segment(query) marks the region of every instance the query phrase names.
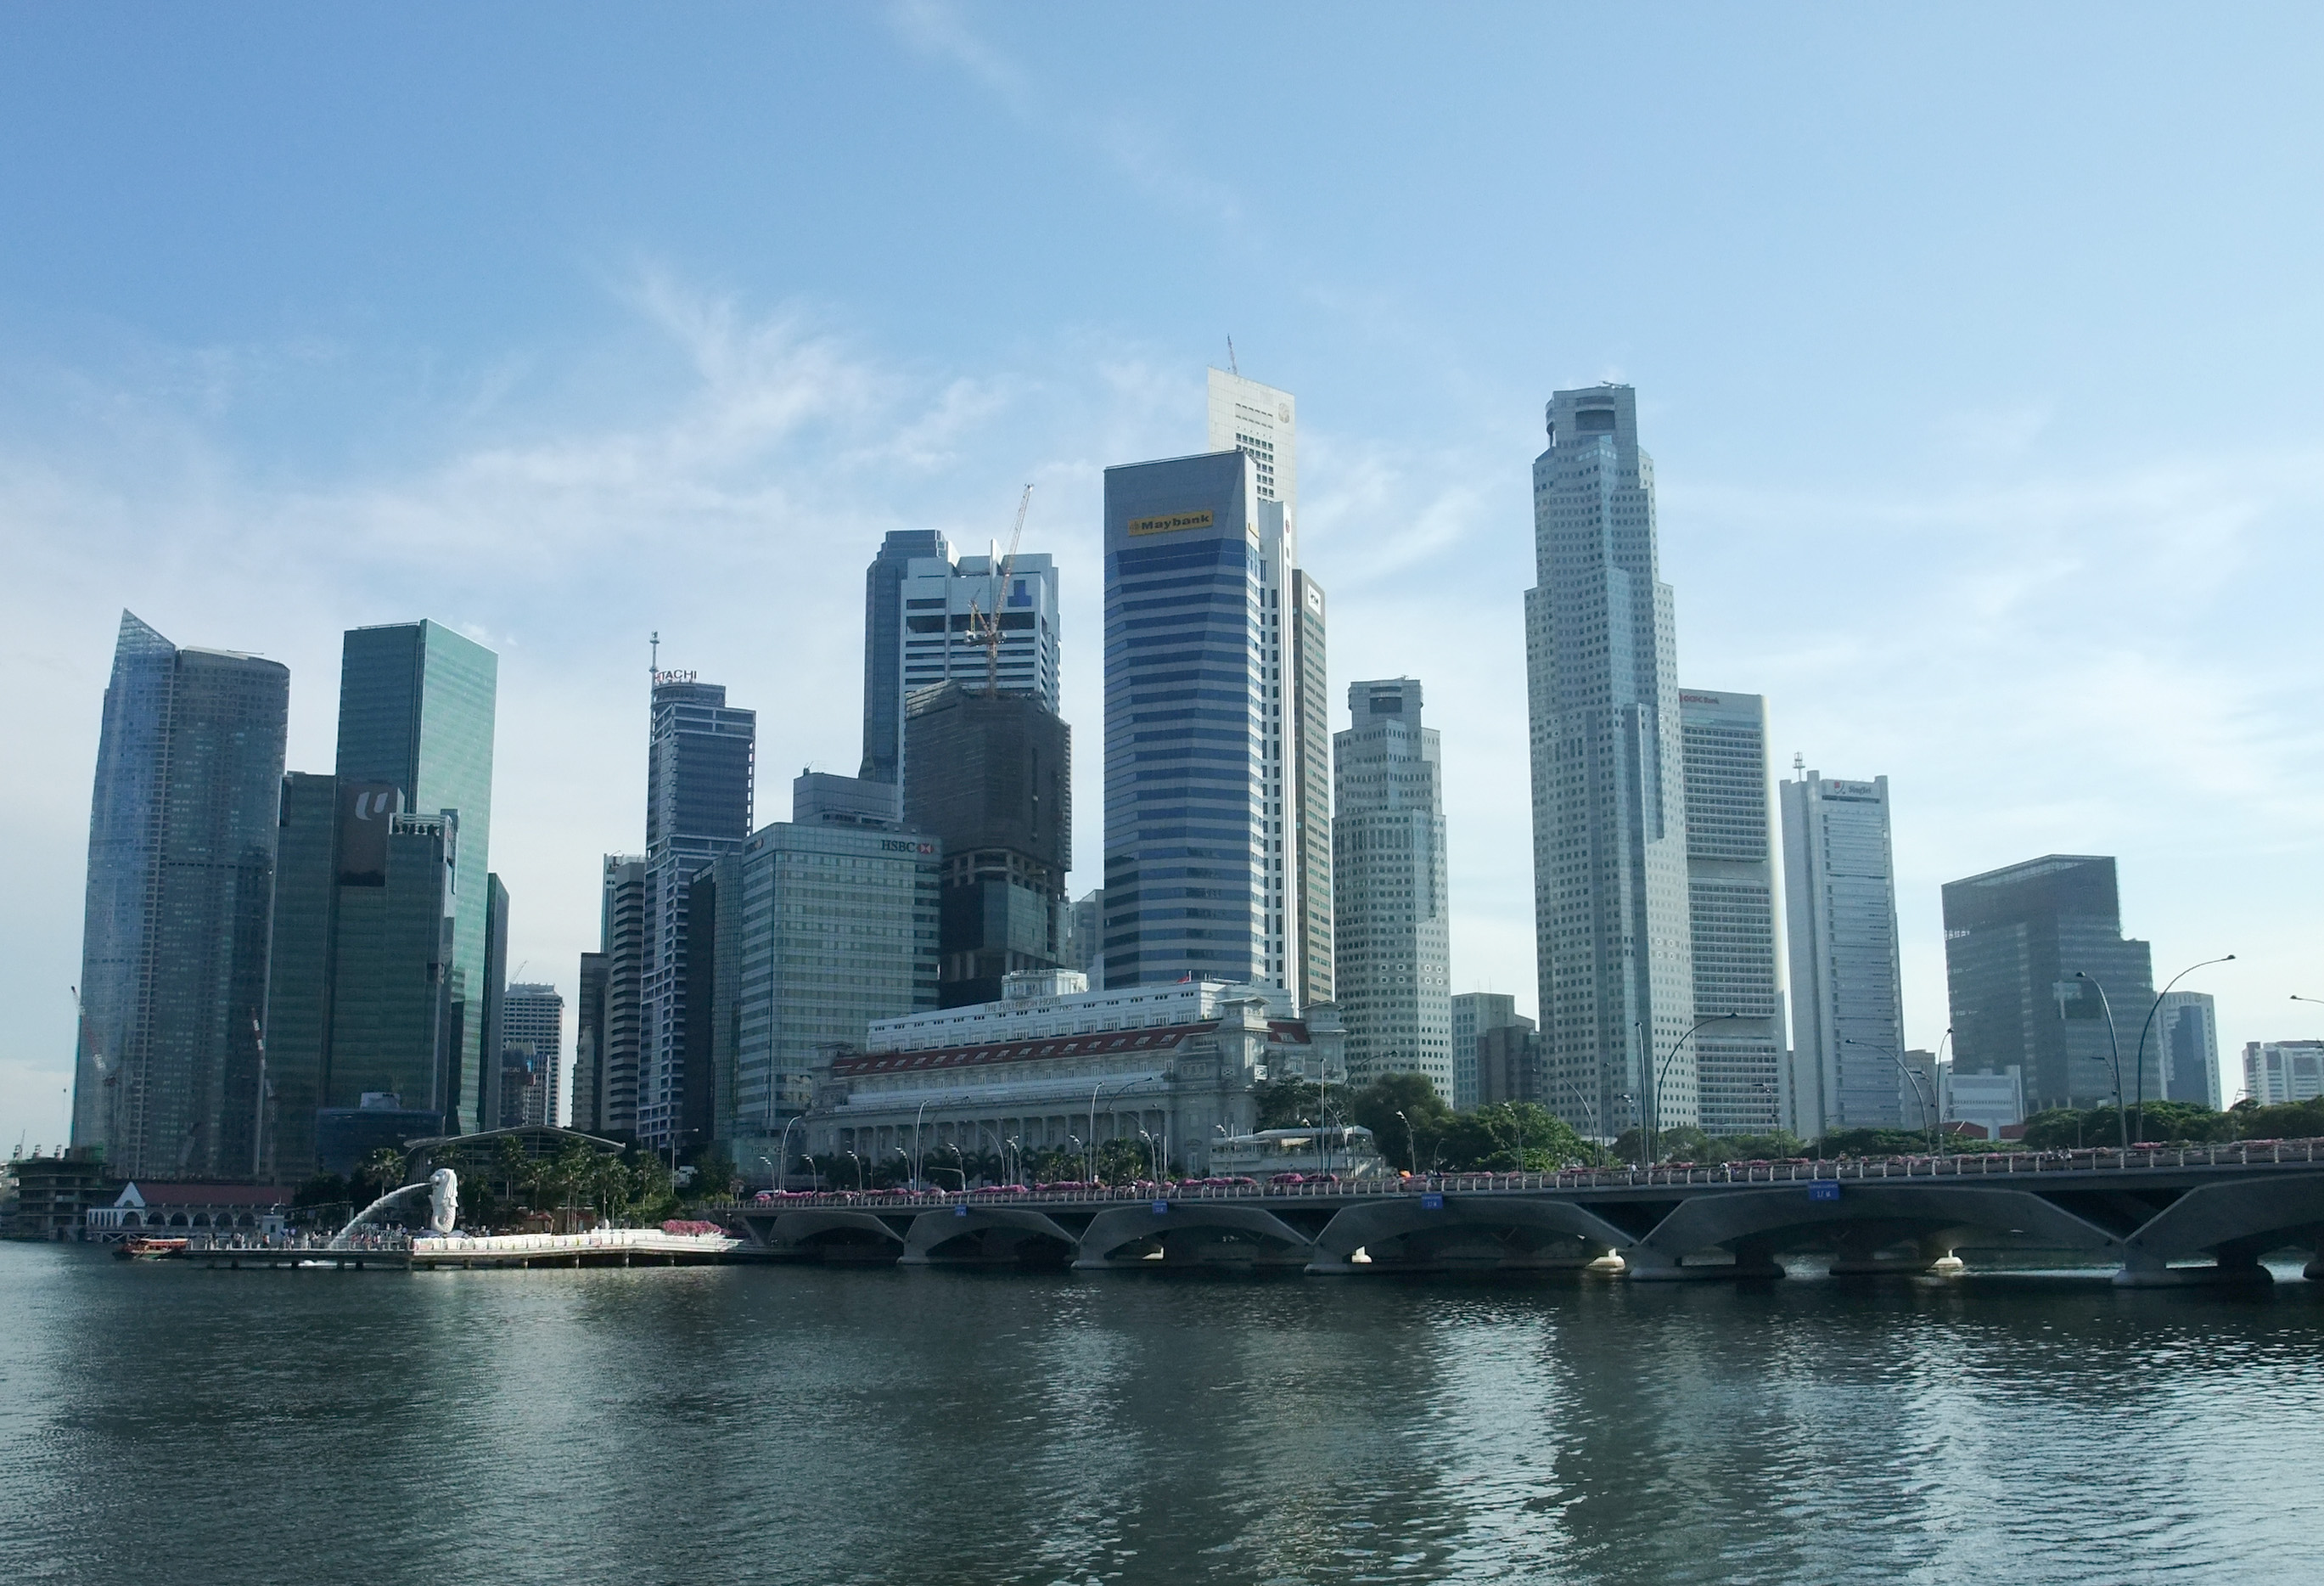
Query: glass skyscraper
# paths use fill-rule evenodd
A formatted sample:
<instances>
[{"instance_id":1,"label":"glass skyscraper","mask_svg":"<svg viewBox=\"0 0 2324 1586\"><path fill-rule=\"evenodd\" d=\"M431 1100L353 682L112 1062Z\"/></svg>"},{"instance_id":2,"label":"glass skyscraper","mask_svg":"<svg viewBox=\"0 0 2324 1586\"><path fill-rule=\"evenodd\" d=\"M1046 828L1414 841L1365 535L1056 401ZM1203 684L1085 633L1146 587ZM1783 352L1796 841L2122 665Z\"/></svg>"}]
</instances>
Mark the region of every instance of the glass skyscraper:
<instances>
[{"instance_id":1,"label":"glass skyscraper","mask_svg":"<svg viewBox=\"0 0 2324 1586\"><path fill-rule=\"evenodd\" d=\"M863 753L858 774L861 779L892 784L899 780L903 744L903 612L901 585L914 559L949 560L949 549L942 534L931 530L890 530L866 573L864 637Z\"/></svg>"},{"instance_id":2,"label":"glass skyscraper","mask_svg":"<svg viewBox=\"0 0 2324 1586\"><path fill-rule=\"evenodd\" d=\"M92 803L72 1128L74 1145L102 1146L109 1171L122 1176L244 1176L265 1172L267 1150L260 1053L290 683L286 667L253 655L179 647L124 610L105 701Z\"/></svg>"},{"instance_id":3,"label":"glass skyscraper","mask_svg":"<svg viewBox=\"0 0 2324 1586\"><path fill-rule=\"evenodd\" d=\"M448 1131L471 1132L481 1127L485 1081L483 1049L488 899L486 887L493 754L497 658L490 650L430 620L348 630L344 639L336 773L343 791L351 784L379 784L397 791L405 814L424 820L449 811L456 816L456 833L445 836L452 853L452 930L447 987L453 1027L440 1101Z\"/></svg>"},{"instance_id":4,"label":"glass skyscraper","mask_svg":"<svg viewBox=\"0 0 2324 1586\"><path fill-rule=\"evenodd\" d=\"M2153 999L2149 943L2122 936L2115 859L2103 856L2051 855L1945 885L1941 890L1955 1071L1996 1072L2023 1065L2027 1110L2097 1105L2114 1097L2114 1042L2118 1039L2126 1104L2136 1094L2137 1043ZM2144 1096L2163 1098L2163 1053L2149 1034ZM2086 974L2107 994L2104 1003L2078 975ZM2111 1038L2105 1014L2110 1002L2115 1030Z\"/></svg>"},{"instance_id":5,"label":"glass skyscraper","mask_svg":"<svg viewBox=\"0 0 2324 1586\"><path fill-rule=\"evenodd\" d=\"M1543 1046L1553 1108L1583 1134L1612 1138L1652 1113L1665 1127L1699 1119L1697 1055L1685 1035L1695 1021L1683 775L1672 589L1658 580L1653 459L1638 444L1635 394L1627 385L1556 392L1548 406L1549 443L1533 471L1537 586L1526 593L1537 959Z\"/></svg>"},{"instance_id":6,"label":"glass skyscraper","mask_svg":"<svg viewBox=\"0 0 2324 1586\"><path fill-rule=\"evenodd\" d=\"M1296 566L1294 417L1287 394L1212 370L1209 453L1107 469L1105 511L1105 791L1103 973L1108 988L1198 977L1268 984L1319 1002L1331 991L1332 936L1326 718L1316 701L1323 686L1322 591Z\"/></svg>"},{"instance_id":7,"label":"glass skyscraper","mask_svg":"<svg viewBox=\"0 0 2324 1586\"><path fill-rule=\"evenodd\" d=\"M1347 1031L1345 1052L1350 1081L1358 1086L1393 1071L1424 1073L1448 1102L1456 1093L1449 955L1449 895L1439 734L1423 726L1423 690L1416 679L1354 682L1348 691L1352 726L1334 737L1335 812L1333 822L1337 1003Z\"/></svg>"},{"instance_id":8,"label":"glass skyscraper","mask_svg":"<svg viewBox=\"0 0 2324 1586\"><path fill-rule=\"evenodd\" d=\"M692 672L658 672L652 688L647 812L644 958L640 969L639 1060L636 1131L641 1140L659 1149L708 1121L685 1118L688 1051L686 1040L690 885L695 874L743 842L751 830L755 749L756 711L728 706L724 686L699 682Z\"/></svg>"},{"instance_id":9,"label":"glass skyscraper","mask_svg":"<svg viewBox=\"0 0 2324 1586\"><path fill-rule=\"evenodd\" d=\"M1785 1127L1811 1141L1837 1127L1902 1127L1907 1115L1921 1116L1904 1100L1913 1083L1904 1075L1900 965L1887 778L1849 782L1808 771L1780 785L1793 1030L1793 1057L1787 1090ZM1954 1068L1962 1068L1957 1029Z\"/></svg>"},{"instance_id":10,"label":"glass skyscraper","mask_svg":"<svg viewBox=\"0 0 2324 1586\"><path fill-rule=\"evenodd\" d=\"M1696 1017L1738 1016L1701 1027L1692 1043L1697 1060L1700 1126L1711 1134L1767 1134L1782 1127L1787 1079L1785 1024L1778 962L1775 875L1777 849L1770 784L1766 704L1759 695L1682 689L1680 698L1685 793L1692 960Z\"/></svg>"}]
</instances>

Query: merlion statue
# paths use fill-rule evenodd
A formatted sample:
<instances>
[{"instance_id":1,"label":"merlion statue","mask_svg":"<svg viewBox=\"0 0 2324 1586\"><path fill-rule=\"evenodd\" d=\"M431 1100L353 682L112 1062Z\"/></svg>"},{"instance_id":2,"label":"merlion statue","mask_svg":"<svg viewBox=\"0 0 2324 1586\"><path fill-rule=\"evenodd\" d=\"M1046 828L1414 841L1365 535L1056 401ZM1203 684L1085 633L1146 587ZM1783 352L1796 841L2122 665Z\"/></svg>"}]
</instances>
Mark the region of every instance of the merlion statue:
<instances>
[{"instance_id":1,"label":"merlion statue","mask_svg":"<svg viewBox=\"0 0 2324 1586\"><path fill-rule=\"evenodd\" d=\"M456 1174L450 1168L438 1168L430 1175L429 1181L429 1231L439 1236L451 1235L456 1224L458 1207Z\"/></svg>"}]
</instances>

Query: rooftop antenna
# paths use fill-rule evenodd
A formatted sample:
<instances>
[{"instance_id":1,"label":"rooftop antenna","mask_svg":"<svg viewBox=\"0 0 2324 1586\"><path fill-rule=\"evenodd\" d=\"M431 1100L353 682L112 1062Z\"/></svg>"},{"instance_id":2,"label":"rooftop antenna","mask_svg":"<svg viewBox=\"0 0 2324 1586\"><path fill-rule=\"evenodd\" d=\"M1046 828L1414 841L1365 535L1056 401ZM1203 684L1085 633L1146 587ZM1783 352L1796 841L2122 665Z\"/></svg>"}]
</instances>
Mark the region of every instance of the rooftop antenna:
<instances>
[{"instance_id":1,"label":"rooftop antenna","mask_svg":"<svg viewBox=\"0 0 2324 1586\"><path fill-rule=\"evenodd\" d=\"M1231 372L1239 378L1239 366L1237 363L1231 337L1230 335L1227 339L1227 346L1230 356L1230 361Z\"/></svg>"},{"instance_id":2,"label":"rooftop antenna","mask_svg":"<svg viewBox=\"0 0 2324 1586\"><path fill-rule=\"evenodd\" d=\"M1795 781L1804 781L1804 764L1803 754L1795 750L1793 764Z\"/></svg>"},{"instance_id":3,"label":"rooftop antenna","mask_svg":"<svg viewBox=\"0 0 2324 1586\"><path fill-rule=\"evenodd\" d=\"M650 633L650 643L652 656L650 665L650 670L657 674L659 671L658 656L659 653L659 635L657 630Z\"/></svg>"},{"instance_id":4,"label":"rooftop antenna","mask_svg":"<svg viewBox=\"0 0 2324 1586\"><path fill-rule=\"evenodd\" d=\"M982 612L972 599L970 620L972 639L983 645L988 659L987 697L998 695L998 666L1001 648L1000 609L1007 593L1034 486L1029 482L1023 487L1006 560L988 558L988 593L991 598L991 610Z\"/></svg>"}]
</instances>

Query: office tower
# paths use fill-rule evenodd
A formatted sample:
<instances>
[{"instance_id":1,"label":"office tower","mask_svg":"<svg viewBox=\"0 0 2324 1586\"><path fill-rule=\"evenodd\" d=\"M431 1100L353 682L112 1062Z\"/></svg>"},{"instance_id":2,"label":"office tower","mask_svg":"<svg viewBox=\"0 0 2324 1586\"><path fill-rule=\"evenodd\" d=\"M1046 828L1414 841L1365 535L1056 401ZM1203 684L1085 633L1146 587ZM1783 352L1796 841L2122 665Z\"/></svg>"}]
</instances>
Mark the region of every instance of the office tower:
<instances>
[{"instance_id":1,"label":"office tower","mask_svg":"<svg viewBox=\"0 0 2324 1586\"><path fill-rule=\"evenodd\" d=\"M1224 370L1206 370L1206 448L1213 452L1240 450L1251 457L1256 496L1281 505L1288 599L1275 639L1280 654L1267 663L1281 686L1282 757L1287 764L1287 789L1271 798L1281 806L1286 873L1278 888L1288 909L1286 986L1300 1006L1335 999L1335 969L1332 811L1331 705L1325 657L1326 601L1321 584L1299 568L1296 402L1290 394Z\"/></svg>"},{"instance_id":2,"label":"office tower","mask_svg":"<svg viewBox=\"0 0 2324 1586\"><path fill-rule=\"evenodd\" d=\"M640 856L608 855L604 858L601 910L601 955L604 961L604 985L598 1061L603 1072L596 1119L598 1131L609 1136L633 1137L637 1135L641 1052L642 991L647 957L648 898L646 861Z\"/></svg>"},{"instance_id":3,"label":"office tower","mask_svg":"<svg viewBox=\"0 0 2324 1586\"><path fill-rule=\"evenodd\" d=\"M1637 442L1634 391L1621 385L1555 393L1548 407L1549 445L1533 465L1537 583L1526 596L1539 1006L1554 1110L1583 1134L1610 1137L1640 1122L1650 1106L1665 1127L1698 1120L1697 1055L1685 1036L1694 1021L1683 772L1672 590L1658 580L1653 461Z\"/></svg>"},{"instance_id":4,"label":"office tower","mask_svg":"<svg viewBox=\"0 0 2324 1586\"><path fill-rule=\"evenodd\" d=\"M710 1027L714 1046L715 1135L740 1167L756 1176L785 1149L785 1123L803 1114L812 1099L812 1071L817 1052L837 1045L862 1047L871 1023L937 1006L939 913L945 867L941 846L932 836L865 816L859 808L832 796L835 779L803 776L794 784L793 821L765 826L715 864L709 877L715 895L715 965ZM806 1146L795 1136L787 1148L794 1157Z\"/></svg>"},{"instance_id":5,"label":"office tower","mask_svg":"<svg viewBox=\"0 0 2324 1586\"><path fill-rule=\"evenodd\" d=\"M1548 1105L1548 1079L1540 1035L1529 1019L1519 1023L1497 1026L1480 1033L1477 1039L1478 1106L1518 1102Z\"/></svg>"},{"instance_id":6,"label":"office tower","mask_svg":"<svg viewBox=\"0 0 2324 1586\"><path fill-rule=\"evenodd\" d=\"M899 780L903 727L903 611L901 588L909 563L917 558L949 561L949 548L941 533L924 530L890 530L866 573L864 636L863 751L859 777L893 784Z\"/></svg>"},{"instance_id":7,"label":"office tower","mask_svg":"<svg viewBox=\"0 0 2324 1586\"><path fill-rule=\"evenodd\" d=\"M1450 1102L1457 1109L1467 1110L1481 1104L1478 1062L1478 1039L1488 1031L1508 1027L1536 1029L1534 1019L1517 1014L1513 995L1474 992L1451 997L1450 1032L1453 1076Z\"/></svg>"},{"instance_id":8,"label":"office tower","mask_svg":"<svg viewBox=\"0 0 2324 1586\"><path fill-rule=\"evenodd\" d=\"M1036 553L971 555L953 561L948 543L935 532L891 532L867 573L864 752L860 778L890 784L900 781L907 701L918 691L955 682L971 691L1030 695L1054 714L1059 710L1060 635L1057 570L1050 555ZM997 648L987 645L986 618L996 621Z\"/></svg>"},{"instance_id":9,"label":"office tower","mask_svg":"<svg viewBox=\"0 0 2324 1586\"><path fill-rule=\"evenodd\" d=\"M2324 1095L2324 1042L2310 1040L2246 1043L2244 1051L2244 1097L2259 1105L2266 1106L2309 1101Z\"/></svg>"},{"instance_id":10,"label":"office tower","mask_svg":"<svg viewBox=\"0 0 2324 1586\"><path fill-rule=\"evenodd\" d=\"M2222 1109L2226 1106L2218 1059L2216 1011L2210 993L2170 991L2161 997L2147 1039L2149 1051L2160 1053L2163 1066L2162 1092L2168 1099Z\"/></svg>"},{"instance_id":11,"label":"office tower","mask_svg":"<svg viewBox=\"0 0 2324 1586\"><path fill-rule=\"evenodd\" d=\"M92 800L71 1137L74 1146L101 1148L108 1171L121 1177L258 1175L268 1172L261 1047L289 691L287 668L256 656L177 646L124 610L105 698Z\"/></svg>"},{"instance_id":12,"label":"office tower","mask_svg":"<svg viewBox=\"0 0 2324 1586\"><path fill-rule=\"evenodd\" d=\"M2014 1065L2000 1073L1963 1073L1949 1062L1939 1067L1939 1118L1949 1129L1956 1124L1971 1124L1983 1132L1979 1138L2001 1139L2005 1131L2024 1120L2021 1069Z\"/></svg>"},{"instance_id":13,"label":"office tower","mask_svg":"<svg viewBox=\"0 0 2324 1586\"><path fill-rule=\"evenodd\" d=\"M1787 1044L1775 924L1775 843L1765 701L1759 695L1682 689L1679 695L1683 764L1691 950L1695 1019L1735 1015L1699 1028L1692 1043L1696 1056L1701 1127L1711 1135L1767 1134L1779 1128L1786 1108Z\"/></svg>"},{"instance_id":14,"label":"office tower","mask_svg":"<svg viewBox=\"0 0 2324 1586\"><path fill-rule=\"evenodd\" d=\"M476 1129L484 1099L483 1027L488 860L497 663L493 652L430 620L349 630L344 639L336 770L343 798L351 784L377 784L395 791L406 815L422 821L447 812L456 816L456 840L446 839L455 854L447 987L452 1024L447 1072L435 1088L448 1133Z\"/></svg>"},{"instance_id":15,"label":"office tower","mask_svg":"<svg viewBox=\"0 0 2324 1586\"><path fill-rule=\"evenodd\" d=\"M609 962L607 953L585 951L579 955L576 999L576 1056L571 1082L570 1128L586 1133L603 1134L605 1111L605 1026Z\"/></svg>"},{"instance_id":16,"label":"office tower","mask_svg":"<svg viewBox=\"0 0 2324 1586\"><path fill-rule=\"evenodd\" d=\"M996 1001L1009 972L1057 967L1063 949L1061 923L1071 851L1069 728L1035 695L972 692L954 682L916 691L908 706L902 793L903 824L936 839L945 858L939 936L940 1007Z\"/></svg>"},{"instance_id":17,"label":"office tower","mask_svg":"<svg viewBox=\"0 0 2324 1586\"><path fill-rule=\"evenodd\" d=\"M746 839L752 825L756 711L728 706L724 686L698 682L694 672L657 671L652 683L647 809L645 960L640 970L638 1137L656 1149L672 1146L688 1133L685 1118L690 884L694 876ZM693 1133L705 1125L698 1105Z\"/></svg>"},{"instance_id":18,"label":"office tower","mask_svg":"<svg viewBox=\"0 0 2324 1586\"><path fill-rule=\"evenodd\" d=\"M269 1081L273 1091L272 1142L274 1172L281 1182L298 1183L318 1173L316 1113L324 1105L325 1062L330 1037L331 960L337 922L337 779L330 775L291 772L281 778L265 1022Z\"/></svg>"},{"instance_id":19,"label":"office tower","mask_svg":"<svg viewBox=\"0 0 2324 1586\"><path fill-rule=\"evenodd\" d=\"M1781 784L1793 1035L1785 1127L1803 1139L1816 1139L1831 1128L1902 1127L1904 1116L1900 970L1887 779L1844 782L1810 771ZM1956 1030L1956 1068L1965 1054Z\"/></svg>"},{"instance_id":20,"label":"office tower","mask_svg":"<svg viewBox=\"0 0 2324 1586\"><path fill-rule=\"evenodd\" d=\"M1348 691L1352 727L1334 736L1335 812L1333 821L1337 1002L1347 1033L1345 1051L1351 1082L1360 1085L1391 1072L1422 1072L1448 1100L1454 1090L1449 961L1449 902L1439 735L1423 725L1423 689L1416 679L1353 682Z\"/></svg>"},{"instance_id":21,"label":"office tower","mask_svg":"<svg viewBox=\"0 0 2324 1586\"><path fill-rule=\"evenodd\" d=\"M1063 957L1065 966L1083 973L1087 989L1102 989L1104 986L1102 969L1102 937L1103 890L1095 888L1073 903L1068 916L1067 948Z\"/></svg>"},{"instance_id":22,"label":"office tower","mask_svg":"<svg viewBox=\"0 0 2324 1586\"><path fill-rule=\"evenodd\" d=\"M1106 785L1104 975L1109 988L1197 977L1274 985L1301 997L1326 989L1331 908L1327 809L1318 808L1320 770L1329 751L1310 692L1323 678L1323 592L1298 571L1296 539L1296 454L1291 402L1287 394L1213 371L1213 444L1235 449L1107 469L1106 478Z\"/></svg>"},{"instance_id":23,"label":"office tower","mask_svg":"<svg viewBox=\"0 0 2324 1586\"><path fill-rule=\"evenodd\" d=\"M498 1127L555 1126L560 1115L563 999L553 984L510 983L503 999L501 1062L503 1075Z\"/></svg>"},{"instance_id":24,"label":"office tower","mask_svg":"<svg viewBox=\"0 0 2324 1586\"><path fill-rule=\"evenodd\" d=\"M2109 857L2051 855L1945 885L1941 891L1954 1064L1959 1071L1996 1072L2014 1064L2024 1070L2027 1108L2086 1108L2114 1098L2114 1049L2118 1041L2125 1101L2135 1094L2135 1064L2141 1029L2153 1000L2149 945L2122 936L2115 859ZM2160 1098L2161 1062L2150 1037L2144 1096Z\"/></svg>"},{"instance_id":25,"label":"office tower","mask_svg":"<svg viewBox=\"0 0 2324 1586\"><path fill-rule=\"evenodd\" d=\"M478 1127L497 1127L507 1105L501 1091L503 1075L504 1010L508 972L509 894L497 874L488 874L484 980L481 1034L484 1082Z\"/></svg>"}]
</instances>

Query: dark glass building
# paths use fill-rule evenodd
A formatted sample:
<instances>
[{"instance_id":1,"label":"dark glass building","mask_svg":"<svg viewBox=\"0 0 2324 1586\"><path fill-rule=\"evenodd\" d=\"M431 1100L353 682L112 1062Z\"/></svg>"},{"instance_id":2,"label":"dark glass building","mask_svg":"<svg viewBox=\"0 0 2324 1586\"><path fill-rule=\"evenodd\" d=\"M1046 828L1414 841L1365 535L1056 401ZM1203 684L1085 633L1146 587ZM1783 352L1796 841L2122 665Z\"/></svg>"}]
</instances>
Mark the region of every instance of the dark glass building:
<instances>
[{"instance_id":1,"label":"dark glass building","mask_svg":"<svg viewBox=\"0 0 2324 1586\"><path fill-rule=\"evenodd\" d=\"M858 774L861 779L894 784L899 779L903 743L903 661L901 588L913 558L950 558L949 546L940 533L926 530L889 532L878 554L867 569L864 631L863 754Z\"/></svg>"},{"instance_id":2,"label":"dark glass building","mask_svg":"<svg viewBox=\"0 0 2324 1586\"><path fill-rule=\"evenodd\" d=\"M601 956L604 962L598 1062L600 1081L596 1130L605 1137L633 1138L638 1131L643 978L647 951L648 895L646 861L640 856L606 855L601 899Z\"/></svg>"},{"instance_id":3,"label":"dark glass building","mask_svg":"<svg viewBox=\"0 0 2324 1586\"><path fill-rule=\"evenodd\" d=\"M914 695L907 716L903 815L906 827L938 838L944 857L939 932L939 1006L954 1006L1001 1000L1001 978L1013 970L1054 968L1062 961L1066 874L1071 854L1069 728L1036 698L1024 694L987 694L948 684Z\"/></svg>"},{"instance_id":4,"label":"dark glass building","mask_svg":"<svg viewBox=\"0 0 2324 1586\"><path fill-rule=\"evenodd\" d=\"M266 1168L261 1047L288 703L288 669L254 655L179 647L124 610L105 703L93 795L72 1131L74 1145L101 1147L108 1171L121 1177L250 1176Z\"/></svg>"},{"instance_id":5,"label":"dark glass building","mask_svg":"<svg viewBox=\"0 0 2324 1586\"><path fill-rule=\"evenodd\" d=\"M344 640L337 763L339 784L381 784L400 794L402 810L420 819L448 812L456 815L447 994L455 1020L448 1073L438 1087L448 1132L471 1132L481 1127L485 1084L484 1002L489 900L487 879L497 662L492 651L430 620L349 630Z\"/></svg>"},{"instance_id":6,"label":"dark glass building","mask_svg":"<svg viewBox=\"0 0 2324 1586\"><path fill-rule=\"evenodd\" d=\"M604 1135L604 1044L608 960L604 952L583 952L579 956L575 1057L569 1127L579 1132Z\"/></svg>"},{"instance_id":7,"label":"dark glass building","mask_svg":"<svg viewBox=\"0 0 2324 1586\"><path fill-rule=\"evenodd\" d=\"M2114 1092L2113 1044L2118 1040L2126 1099L2135 1090L2137 1043L2153 999L2149 943L2122 936L2115 860L2110 857L2052 855L1943 886L1942 903L1955 1073L1998 1073L2021 1065L2028 1111L2110 1101ZM2161 1053L2150 1037L2144 1095L2160 1099ZM2111 1037L2105 1006L2078 973L2102 986L2114 1017Z\"/></svg>"},{"instance_id":8,"label":"dark glass building","mask_svg":"<svg viewBox=\"0 0 2324 1586\"><path fill-rule=\"evenodd\" d=\"M643 955L639 970L637 1135L641 1140L660 1148L708 1127L708 1102L698 1098L688 1123L688 1084L699 1093L707 1075L687 1076L687 1007L692 881L721 855L732 851L751 834L756 712L726 705L724 687L696 682L693 672L657 672L651 696Z\"/></svg>"}]
</instances>

